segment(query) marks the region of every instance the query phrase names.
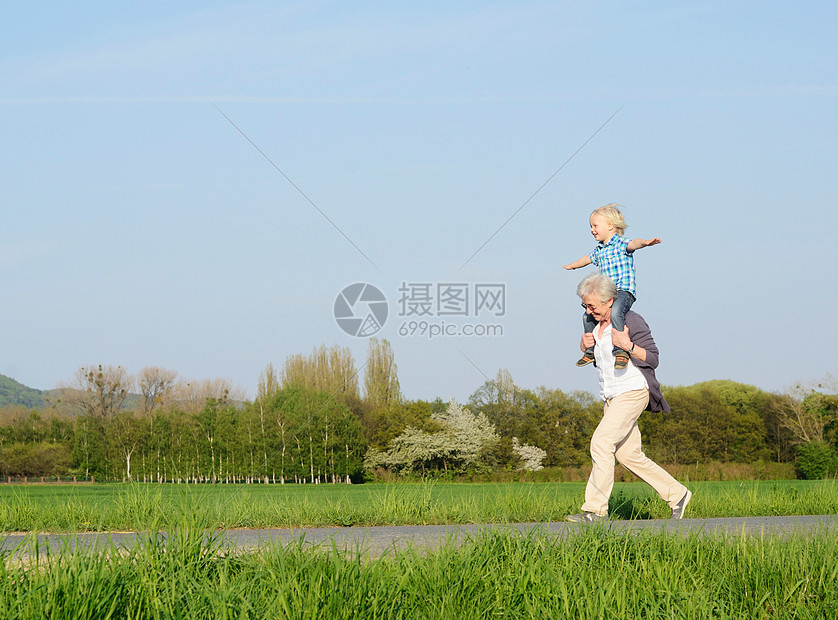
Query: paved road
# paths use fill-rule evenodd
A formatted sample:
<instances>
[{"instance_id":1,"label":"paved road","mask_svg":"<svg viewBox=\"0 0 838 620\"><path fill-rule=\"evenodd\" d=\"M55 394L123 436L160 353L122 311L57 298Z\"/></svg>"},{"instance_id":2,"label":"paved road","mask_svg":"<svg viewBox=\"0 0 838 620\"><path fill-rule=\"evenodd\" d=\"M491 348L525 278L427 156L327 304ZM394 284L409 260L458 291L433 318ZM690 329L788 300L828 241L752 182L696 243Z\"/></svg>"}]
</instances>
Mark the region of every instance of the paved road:
<instances>
[{"instance_id":1,"label":"paved road","mask_svg":"<svg viewBox=\"0 0 838 620\"><path fill-rule=\"evenodd\" d=\"M410 547L431 550L449 543L459 544L487 532L516 532L523 535L532 532L542 532L552 536L560 537L587 527L599 527L600 525L580 525L563 522L544 523L457 525L350 527L227 530L221 534L223 544L244 551L277 545L300 544L310 547L335 545L340 550L358 550L373 556ZM687 519L679 521L657 520L608 521L604 526L617 532L664 531L679 534L785 536L796 533L814 533L826 531L838 531L838 515ZM68 548L105 548L109 546L126 547L137 543L140 538L137 533L116 533L52 534L8 534L4 538L0 534L0 553L16 556L51 553Z\"/></svg>"}]
</instances>

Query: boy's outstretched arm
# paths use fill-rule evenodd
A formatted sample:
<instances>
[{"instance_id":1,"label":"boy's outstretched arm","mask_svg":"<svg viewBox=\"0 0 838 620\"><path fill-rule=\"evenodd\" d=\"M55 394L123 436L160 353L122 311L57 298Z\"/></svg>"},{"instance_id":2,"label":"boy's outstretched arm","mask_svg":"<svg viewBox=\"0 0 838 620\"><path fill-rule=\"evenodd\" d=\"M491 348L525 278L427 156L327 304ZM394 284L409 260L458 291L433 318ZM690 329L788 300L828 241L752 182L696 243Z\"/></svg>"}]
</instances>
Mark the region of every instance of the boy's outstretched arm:
<instances>
[{"instance_id":1,"label":"boy's outstretched arm","mask_svg":"<svg viewBox=\"0 0 838 620\"><path fill-rule=\"evenodd\" d=\"M652 239L634 239L630 241L627 245L627 251L632 252L638 249L649 246L659 244L662 242L660 238L654 238Z\"/></svg>"},{"instance_id":2,"label":"boy's outstretched arm","mask_svg":"<svg viewBox=\"0 0 838 620\"><path fill-rule=\"evenodd\" d=\"M586 255L581 258L567 265L563 265L564 269L570 270L577 269L588 265L592 262L589 255Z\"/></svg>"}]
</instances>

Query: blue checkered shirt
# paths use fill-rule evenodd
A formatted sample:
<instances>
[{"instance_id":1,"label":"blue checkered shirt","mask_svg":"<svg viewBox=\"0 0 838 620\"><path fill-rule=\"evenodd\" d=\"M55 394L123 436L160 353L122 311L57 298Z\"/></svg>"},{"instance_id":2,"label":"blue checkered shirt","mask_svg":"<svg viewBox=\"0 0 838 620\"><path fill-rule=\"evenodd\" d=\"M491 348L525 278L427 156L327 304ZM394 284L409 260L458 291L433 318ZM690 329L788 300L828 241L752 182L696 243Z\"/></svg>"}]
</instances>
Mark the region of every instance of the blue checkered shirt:
<instances>
[{"instance_id":1,"label":"blue checkered shirt","mask_svg":"<svg viewBox=\"0 0 838 620\"><path fill-rule=\"evenodd\" d=\"M626 290L636 297L636 284L633 253L627 251L628 240L615 234L607 244L599 243L590 255L591 262L601 269L601 273L611 278L615 284L618 290Z\"/></svg>"}]
</instances>

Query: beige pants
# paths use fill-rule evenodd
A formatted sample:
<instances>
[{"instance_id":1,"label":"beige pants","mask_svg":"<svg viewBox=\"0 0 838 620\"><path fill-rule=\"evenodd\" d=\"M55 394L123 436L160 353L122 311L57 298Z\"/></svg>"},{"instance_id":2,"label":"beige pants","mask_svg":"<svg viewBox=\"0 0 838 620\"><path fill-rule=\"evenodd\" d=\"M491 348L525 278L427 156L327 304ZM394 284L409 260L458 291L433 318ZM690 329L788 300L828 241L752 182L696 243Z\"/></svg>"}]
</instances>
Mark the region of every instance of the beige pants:
<instances>
[{"instance_id":1,"label":"beige pants","mask_svg":"<svg viewBox=\"0 0 838 620\"><path fill-rule=\"evenodd\" d=\"M648 403L649 397L648 388L624 392L605 402L603 416L591 439L590 449L593 462L593 468L586 487L585 501L581 510L607 516L609 499L614 483L615 457L621 464L648 484L673 508L688 490L663 469L644 454L641 447L641 435L636 422Z\"/></svg>"}]
</instances>

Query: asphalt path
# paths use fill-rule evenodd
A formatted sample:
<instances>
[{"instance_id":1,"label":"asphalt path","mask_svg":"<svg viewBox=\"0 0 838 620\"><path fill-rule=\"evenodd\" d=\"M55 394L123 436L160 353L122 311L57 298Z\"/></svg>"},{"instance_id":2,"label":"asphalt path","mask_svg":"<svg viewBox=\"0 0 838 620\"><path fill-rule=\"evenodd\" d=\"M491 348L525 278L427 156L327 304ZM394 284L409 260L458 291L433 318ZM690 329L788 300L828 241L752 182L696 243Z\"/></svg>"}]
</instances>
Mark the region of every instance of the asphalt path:
<instances>
[{"instance_id":1,"label":"asphalt path","mask_svg":"<svg viewBox=\"0 0 838 620\"><path fill-rule=\"evenodd\" d=\"M408 549L426 552L451 544L460 545L472 539L494 532L511 532L519 535L542 534L559 538L578 532L585 528L603 528L627 534L642 532L665 532L678 535L694 535L784 537L795 534L813 534L838 531L838 515L790 516L667 520L612 520L602 523L583 525L563 522L504 524L439 525L311 528L233 529L216 532L219 544L228 549L243 552L281 546L296 545L306 548L322 548L361 553L373 557ZM132 532L109 532L104 533L50 534L16 533L0 535L0 554L6 557L20 557L56 554L66 550L126 548L142 543L143 534Z\"/></svg>"}]
</instances>

